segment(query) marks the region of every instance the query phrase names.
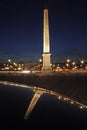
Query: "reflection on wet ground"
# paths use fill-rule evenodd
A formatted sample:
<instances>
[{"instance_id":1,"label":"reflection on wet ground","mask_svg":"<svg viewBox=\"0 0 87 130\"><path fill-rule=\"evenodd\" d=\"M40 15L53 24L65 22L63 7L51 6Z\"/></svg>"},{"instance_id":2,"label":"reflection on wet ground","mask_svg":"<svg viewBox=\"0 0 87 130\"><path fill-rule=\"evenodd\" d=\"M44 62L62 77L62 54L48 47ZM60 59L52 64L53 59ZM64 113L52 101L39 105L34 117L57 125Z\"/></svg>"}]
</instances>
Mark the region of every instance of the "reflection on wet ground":
<instances>
[{"instance_id":1,"label":"reflection on wet ground","mask_svg":"<svg viewBox=\"0 0 87 130\"><path fill-rule=\"evenodd\" d=\"M83 130L87 130L85 128L87 127L86 123L87 117L87 106L78 102L63 96L53 91L48 90L33 86L29 86L21 84L17 84L10 82L5 82L1 81L0 84L0 100L1 104L0 113L3 125L4 124L6 124L7 128L12 128L13 124L15 129L20 128L24 128L25 130L28 128L32 128L33 130L34 125L38 126L39 129L39 125L42 124L44 128L47 124L49 126L49 130L52 126L53 127L55 128L53 130L58 129L56 128L61 127L61 129L65 127L66 130L70 129L70 125L71 125L73 129L76 126ZM63 123L63 126L60 125L60 123ZM0 126L3 127L5 127L5 125ZM29 107L32 106L33 104L33 107ZM50 123L47 122L49 121ZM37 123L38 121L38 125ZM65 122L65 126L64 124Z\"/></svg>"},{"instance_id":2,"label":"reflection on wet ground","mask_svg":"<svg viewBox=\"0 0 87 130\"><path fill-rule=\"evenodd\" d=\"M14 86L18 87L16 86L20 87L33 89L31 90L35 92L35 93L39 93L39 95L42 95L44 93L49 94L55 96L60 100L63 100L68 102L74 105L76 105L81 109L86 109L87 111L87 105L80 103L67 97L61 95L56 92L42 88L37 87L33 86L32 87L30 86L25 85L21 84L17 84L10 82L4 81L6 82L0 81L0 83L6 85Z\"/></svg>"}]
</instances>

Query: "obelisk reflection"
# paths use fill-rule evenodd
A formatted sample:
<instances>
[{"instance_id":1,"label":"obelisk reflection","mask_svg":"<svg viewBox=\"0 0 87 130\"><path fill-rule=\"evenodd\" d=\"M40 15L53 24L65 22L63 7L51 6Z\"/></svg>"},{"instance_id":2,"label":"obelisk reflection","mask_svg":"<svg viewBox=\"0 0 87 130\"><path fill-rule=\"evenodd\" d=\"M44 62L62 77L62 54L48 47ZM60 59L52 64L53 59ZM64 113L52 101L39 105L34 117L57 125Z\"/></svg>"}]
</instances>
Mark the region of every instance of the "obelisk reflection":
<instances>
[{"instance_id":1,"label":"obelisk reflection","mask_svg":"<svg viewBox=\"0 0 87 130\"><path fill-rule=\"evenodd\" d=\"M37 90L34 95L31 101L27 110L25 114L24 119L27 120L30 114L34 108L41 95L45 92L38 90Z\"/></svg>"}]
</instances>

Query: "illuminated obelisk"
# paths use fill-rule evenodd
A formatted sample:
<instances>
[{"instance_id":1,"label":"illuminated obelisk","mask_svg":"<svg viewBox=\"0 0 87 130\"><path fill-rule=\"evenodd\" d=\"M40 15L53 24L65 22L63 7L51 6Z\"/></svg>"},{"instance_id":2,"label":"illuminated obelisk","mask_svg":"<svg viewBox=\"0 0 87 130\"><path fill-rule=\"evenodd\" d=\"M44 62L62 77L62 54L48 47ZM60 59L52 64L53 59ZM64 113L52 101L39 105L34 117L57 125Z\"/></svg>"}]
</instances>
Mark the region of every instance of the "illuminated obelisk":
<instances>
[{"instance_id":1,"label":"illuminated obelisk","mask_svg":"<svg viewBox=\"0 0 87 130\"><path fill-rule=\"evenodd\" d=\"M51 69L52 71L51 64L51 60L50 55L51 57L50 50L50 44L49 31L49 23L48 14L48 10L46 7L44 10L44 15L43 28L43 60L42 71L48 71L48 73Z\"/></svg>"}]
</instances>

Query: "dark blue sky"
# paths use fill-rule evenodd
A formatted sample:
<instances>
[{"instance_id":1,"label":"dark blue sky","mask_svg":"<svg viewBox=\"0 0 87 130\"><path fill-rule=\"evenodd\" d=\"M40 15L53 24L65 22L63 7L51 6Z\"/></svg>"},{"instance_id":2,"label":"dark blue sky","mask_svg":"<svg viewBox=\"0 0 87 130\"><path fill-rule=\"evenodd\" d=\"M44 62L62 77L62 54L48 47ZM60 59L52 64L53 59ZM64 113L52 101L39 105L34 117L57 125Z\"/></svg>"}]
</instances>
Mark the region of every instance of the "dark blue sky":
<instances>
[{"instance_id":1,"label":"dark blue sky","mask_svg":"<svg viewBox=\"0 0 87 130\"><path fill-rule=\"evenodd\" d=\"M67 57L80 58L84 57L83 58L87 59L87 2L83 0L82 1L72 0L67 1L63 0L58 1L56 0L30 0L26 1L12 0L2 0L4 1L0 1L0 60L5 60L9 58L13 58L11 59L16 60L27 62L33 62L33 63L38 61L38 59L42 57L43 37L43 11L45 4L47 5L49 13L50 34L51 51L53 63L56 59L58 61L63 60Z\"/></svg>"}]
</instances>

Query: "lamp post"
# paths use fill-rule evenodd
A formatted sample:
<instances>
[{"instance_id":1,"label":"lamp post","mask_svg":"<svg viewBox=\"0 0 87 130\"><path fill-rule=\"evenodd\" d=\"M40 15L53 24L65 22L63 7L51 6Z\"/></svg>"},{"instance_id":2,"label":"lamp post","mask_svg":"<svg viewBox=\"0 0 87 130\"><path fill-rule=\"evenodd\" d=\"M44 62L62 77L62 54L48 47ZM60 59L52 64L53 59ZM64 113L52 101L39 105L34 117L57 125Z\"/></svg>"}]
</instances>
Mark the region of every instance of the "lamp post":
<instances>
[{"instance_id":1,"label":"lamp post","mask_svg":"<svg viewBox=\"0 0 87 130\"><path fill-rule=\"evenodd\" d=\"M8 59L8 63L9 69L9 75L10 73L10 67L11 59Z\"/></svg>"}]
</instances>

